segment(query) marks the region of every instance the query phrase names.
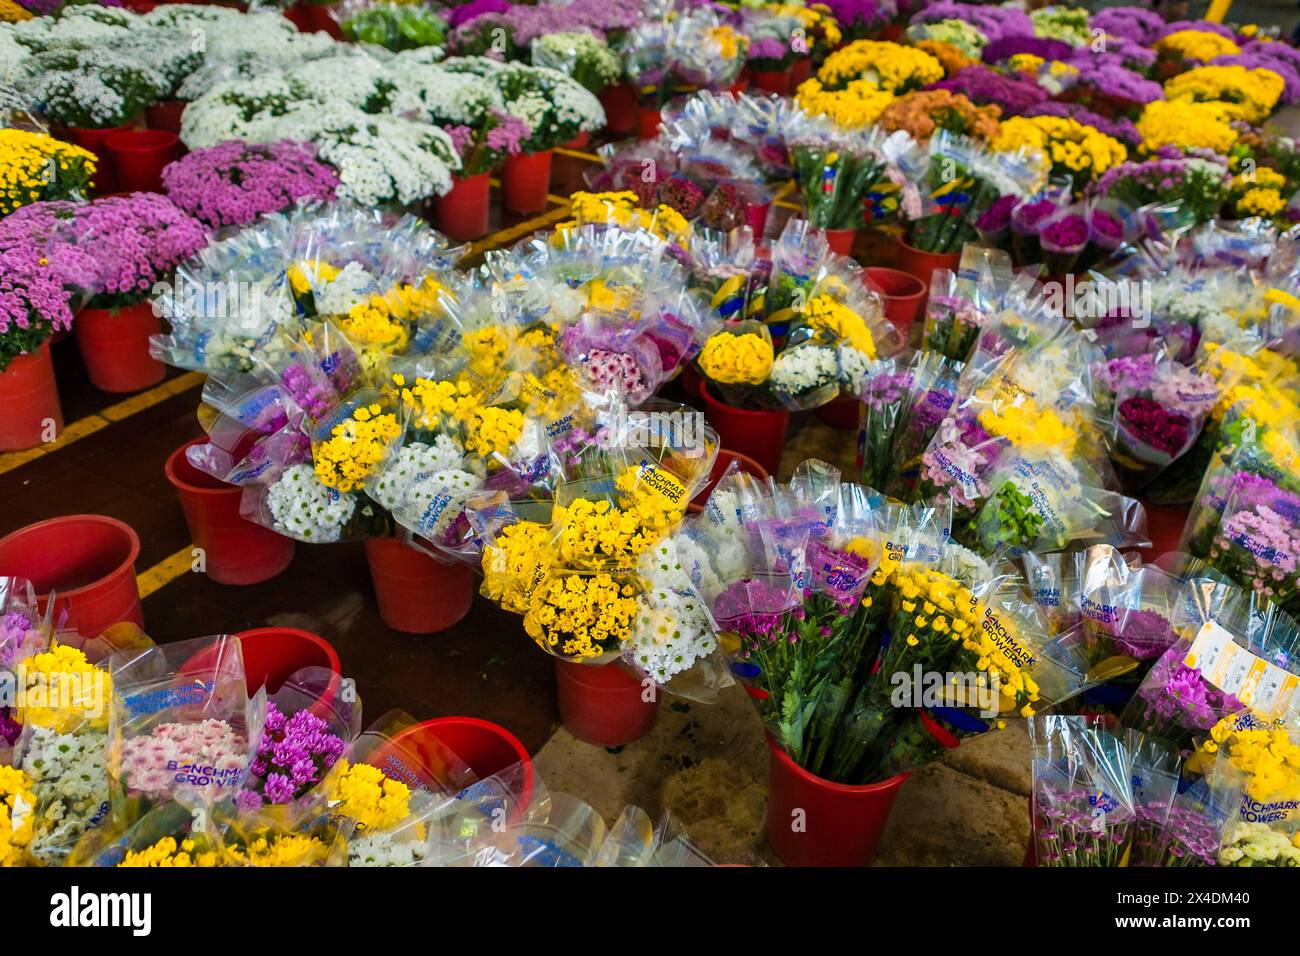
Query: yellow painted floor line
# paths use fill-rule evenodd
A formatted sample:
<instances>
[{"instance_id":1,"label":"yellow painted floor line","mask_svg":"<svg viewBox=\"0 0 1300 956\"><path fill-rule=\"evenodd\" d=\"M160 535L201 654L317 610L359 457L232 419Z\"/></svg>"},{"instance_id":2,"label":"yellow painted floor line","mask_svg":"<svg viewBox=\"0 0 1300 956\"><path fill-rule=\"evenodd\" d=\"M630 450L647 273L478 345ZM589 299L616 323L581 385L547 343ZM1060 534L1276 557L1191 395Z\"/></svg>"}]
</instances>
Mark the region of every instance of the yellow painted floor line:
<instances>
[{"instance_id":1,"label":"yellow painted floor line","mask_svg":"<svg viewBox=\"0 0 1300 956\"><path fill-rule=\"evenodd\" d=\"M599 155L589 152L558 147L554 149L555 154L578 159L594 163L602 163L603 161Z\"/></svg>"},{"instance_id":2,"label":"yellow painted floor line","mask_svg":"<svg viewBox=\"0 0 1300 956\"><path fill-rule=\"evenodd\" d=\"M566 199L565 204L544 214L488 236L470 246L464 257L469 258L486 251L503 246L513 241L554 223L570 213Z\"/></svg>"},{"instance_id":3,"label":"yellow painted floor line","mask_svg":"<svg viewBox=\"0 0 1300 956\"><path fill-rule=\"evenodd\" d=\"M102 410L65 426L56 441L20 451L0 454L0 475L72 444L107 427L201 384L205 376L197 372L188 372L151 389L129 397Z\"/></svg>"},{"instance_id":4,"label":"yellow painted floor line","mask_svg":"<svg viewBox=\"0 0 1300 956\"><path fill-rule=\"evenodd\" d=\"M193 552L194 546L188 543L185 547L152 567L137 575L137 585L140 597L143 600L184 574L191 572L195 558Z\"/></svg>"}]
</instances>

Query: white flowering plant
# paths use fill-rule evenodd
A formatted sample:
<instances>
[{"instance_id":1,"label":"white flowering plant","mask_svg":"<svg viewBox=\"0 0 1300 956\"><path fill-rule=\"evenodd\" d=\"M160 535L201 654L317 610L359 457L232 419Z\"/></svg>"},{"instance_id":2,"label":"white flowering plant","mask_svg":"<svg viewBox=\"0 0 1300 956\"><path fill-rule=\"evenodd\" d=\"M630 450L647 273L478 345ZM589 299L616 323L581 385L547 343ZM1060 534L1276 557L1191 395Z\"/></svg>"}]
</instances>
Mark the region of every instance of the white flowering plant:
<instances>
[{"instance_id":1,"label":"white flowering plant","mask_svg":"<svg viewBox=\"0 0 1300 956\"><path fill-rule=\"evenodd\" d=\"M129 55L105 48L51 50L34 55L23 64L22 76L17 85L36 101L40 112L48 119L70 127L97 129L123 125L144 108L170 92L172 84L163 73Z\"/></svg>"}]
</instances>

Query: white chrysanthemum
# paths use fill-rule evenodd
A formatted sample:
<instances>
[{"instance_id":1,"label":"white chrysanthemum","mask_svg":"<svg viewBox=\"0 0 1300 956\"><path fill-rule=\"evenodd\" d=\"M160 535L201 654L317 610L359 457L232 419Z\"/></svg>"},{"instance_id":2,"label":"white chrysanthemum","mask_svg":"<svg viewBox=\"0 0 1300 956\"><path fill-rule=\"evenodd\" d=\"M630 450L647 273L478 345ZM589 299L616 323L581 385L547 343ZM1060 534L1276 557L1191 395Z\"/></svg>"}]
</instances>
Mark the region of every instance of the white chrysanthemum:
<instances>
[{"instance_id":1,"label":"white chrysanthemum","mask_svg":"<svg viewBox=\"0 0 1300 956\"><path fill-rule=\"evenodd\" d=\"M847 343L842 343L838 348L838 356L843 384L847 394L860 396L868 378L873 372L875 365L870 358L860 351Z\"/></svg>"},{"instance_id":2,"label":"white chrysanthemum","mask_svg":"<svg viewBox=\"0 0 1300 956\"><path fill-rule=\"evenodd\" d=\"M333 279L321 284L313 290L316 312L320 315L346 315L353 307L366 301L370 295L381 292L379 281L372 275L358 261L349 261Z\"/></svg>"},{"instance_id":3,"label":"white chrysanthemum","mask_svg":"<svg viewBox=\"0 0 1300 956\"><path fill-rule=\"evenodd\" d=\"M465 450L452 438L445 435L436 435L432 443L413 442L403 447L378 477L369 491L378 503L390 511L395 511L405 500L408 493L420 477L461 467Z\"/></svg>"},{"instance_id":4,"label":"white chrysanthemum","mask_svg":"<svg viewBox=\"0 0 1300 956\"><path fill-rule=\"evenodd\" d=\"M436 66L413 64L392 76L395 88L392 98L392 111L402 116L412 110L423 115L427 121L445 124L475 124L487 110L502 107L503 101L500 91L494 84L474 74L452 72Z\"/></svg>"},{"instance_id":5,"label":"white chrysanthemum","mask_svg":"<svg viewBox=\"0 0 1300 956\"><path fill-rule=\"evenodd\" d=\"M348 841L349 867L407 867L420 865L429 852L426 842L414 840L398 840L389 834L379 833L354 838Z\"/></svg>"},{"instance_id":6,"label":"white chrysanthemum","mask_svg":"<svg viewBox=\"0 0 1300 956\"><path fill-rule=\"evenodd\" d=\"M779 392L791 395L798 395L838 382L840 372L838 358L834 347L806 345L786 350L779 354L774 362L770 378L773 388Z\"/></svg>"},{"instance_id":7,"label":"white chrysanthemum","mask_svg":"<svg viewBox=\"0 0 1300 956\"><path fill-rule=\"evenodd\" d=\"M274 530L299 540L321 543L337 542L343 529L354 513L356 502L354 497L342 494L323 485L317 478L311 465L300 464L292 466L266 491L266 503L275 522Z\"/></svg>"},{"instance_id":8,"label":"white chrysanthemum","mask_svg":"<svg viewBox=\"0 0 1300 956\"><path fill-rule=\"evenodd\" d=\"M640 669L660 684L668 682L673 676L686 670L716 649L717 643L708 618L679 559L673 539L660 542L639 559L638 570L645 587L638 597L637 613L632 630L632 643L627 653Z\"/></svg>"},{"instance_id":9,"label":"white chrysanthemum","mask_svg":"<svg viewBox=\"0 0 1300 956\"><path fill-rule=\"evenodd\" d=\"M450 468L416 481L408 490L400 507L402 514L408 519L410 528L423 537L436 543L462 512L467 501L481 487L482 477L472 472L458 468Z\"/></svg>"},{"instance_id":10,"label":"white chrysanthemum","mask_svg":"<svg viewBox=\"0 0 1300 956\"><path fill-rule=\"evenodd\" d=\"M11 31L0 29L0 82L11 83L19 76L23 61L30 56L29 50L15 39Z\"/></svg>"},{"instance_id":11,"label":"white chrysanthemum","mask_svg":"<svg viewBox=\"0 0 1300 956\"><path fill-rule=\"evenodd\" d=\"M107 818L109 793L106 765L107 734L101 731L87 730L72 734L63 734L49 728L34 726L30 728L21 769L32 779L36 801L33 837L29 848L34 857L45 865L60 865L83 833Z\"/></svg>"}]
</instances>

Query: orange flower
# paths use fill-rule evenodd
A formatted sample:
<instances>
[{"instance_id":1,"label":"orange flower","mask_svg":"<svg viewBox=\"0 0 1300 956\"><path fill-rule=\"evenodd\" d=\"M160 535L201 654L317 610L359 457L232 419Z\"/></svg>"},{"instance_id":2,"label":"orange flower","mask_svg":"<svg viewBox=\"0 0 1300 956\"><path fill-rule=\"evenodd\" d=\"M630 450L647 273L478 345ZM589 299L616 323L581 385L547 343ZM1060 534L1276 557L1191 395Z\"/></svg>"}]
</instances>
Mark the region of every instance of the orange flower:
<instances>
[{"instance_id":1,"label":"orange flower","mask_svg":"<svg viewBox=\"0 0 1300 956\"><path fill-rule=\"evenodd\" d=\"M947 90L914 91L899 98L885 108L879 119L879 124L889 131L904 130L917 140L923 142L929 139L937 129L947 129L952 132L965 134L986 142L995 137L999 129L1000 107L994 104L978 108L964 95Z\"/></svg>"}]
</instances>

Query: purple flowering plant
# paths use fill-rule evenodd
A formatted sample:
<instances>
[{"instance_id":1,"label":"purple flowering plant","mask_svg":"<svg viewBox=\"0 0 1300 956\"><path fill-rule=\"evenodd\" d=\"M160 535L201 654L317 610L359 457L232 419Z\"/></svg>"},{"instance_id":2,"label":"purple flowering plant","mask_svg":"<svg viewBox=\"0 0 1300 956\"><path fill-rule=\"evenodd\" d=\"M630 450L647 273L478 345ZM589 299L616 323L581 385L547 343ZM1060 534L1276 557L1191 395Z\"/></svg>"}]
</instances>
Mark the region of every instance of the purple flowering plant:
<instances>
[{"instance_id":1,"label":"purple flowering plant","mask_svg":"<svg viewBox=\"0 0 1300 956\"><path fill-rule=\"evenodd\" d=\"M314 144L286 140L265 144L252 144L232 140L192 152L163 169L162 180L164 192L176 206L212 229L250 224L264 214L286 211L299 201L332 201L338 182L338 175L332 167L317 158Z\"/></svg>"},{"instance_id":2,"label":"purple flowering plant","mask_svg":"<svg viewBox=\"0 0 1300 956\"><path fill-rule=\"evenodd\" d=\"M485 113L480 123L472 127L462 124L451 126L446 129L462 161L461 175L467 177L487 172L497 167L506 159L520 154L532 133L528 124L519 118L495 109Z\"/></svg>"}]
</instances>

